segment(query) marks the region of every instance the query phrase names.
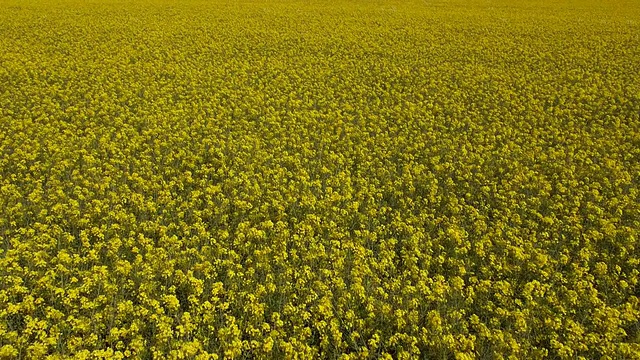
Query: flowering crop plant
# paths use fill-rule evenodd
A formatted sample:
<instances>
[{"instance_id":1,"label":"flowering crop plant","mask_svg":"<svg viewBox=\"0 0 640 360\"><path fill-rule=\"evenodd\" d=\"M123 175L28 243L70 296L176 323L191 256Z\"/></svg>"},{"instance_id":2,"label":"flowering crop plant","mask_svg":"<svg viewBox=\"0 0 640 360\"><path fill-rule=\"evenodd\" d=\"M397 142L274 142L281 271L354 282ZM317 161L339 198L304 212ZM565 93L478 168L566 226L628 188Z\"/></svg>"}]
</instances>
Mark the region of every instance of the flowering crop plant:
<instances>
[{"instance_id":1,"label":"flowering crop plant","mask_svg":"<svg viewBox=\"0 0 640 360\"><path fill-rule=\"evenodd\" d=\"M640 2L633 0L135 0L0 0L0 359L640 359Z\"/></svg>"}]
</instances>

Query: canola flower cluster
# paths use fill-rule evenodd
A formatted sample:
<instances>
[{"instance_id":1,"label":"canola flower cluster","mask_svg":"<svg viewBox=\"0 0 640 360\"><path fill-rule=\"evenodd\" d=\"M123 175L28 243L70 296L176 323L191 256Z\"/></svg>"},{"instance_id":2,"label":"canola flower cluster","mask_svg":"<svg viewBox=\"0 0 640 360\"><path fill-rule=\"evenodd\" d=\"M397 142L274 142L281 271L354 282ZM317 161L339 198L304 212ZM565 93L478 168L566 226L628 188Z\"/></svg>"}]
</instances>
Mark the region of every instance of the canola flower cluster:
<instances>
[{"instance_id":1,"label":"canola flower cluster","mask_svg":"<svg viewBox=\"0 0 640 360\"><path fill-rule=\"evenodd\" d=\"M148 0L138 1L0 1L0 359L197 359L270 358L385 359L639 359L640 353L640 4L622 0L587 1L549 0L302 1Z\"/></svg>"}]
</instances>

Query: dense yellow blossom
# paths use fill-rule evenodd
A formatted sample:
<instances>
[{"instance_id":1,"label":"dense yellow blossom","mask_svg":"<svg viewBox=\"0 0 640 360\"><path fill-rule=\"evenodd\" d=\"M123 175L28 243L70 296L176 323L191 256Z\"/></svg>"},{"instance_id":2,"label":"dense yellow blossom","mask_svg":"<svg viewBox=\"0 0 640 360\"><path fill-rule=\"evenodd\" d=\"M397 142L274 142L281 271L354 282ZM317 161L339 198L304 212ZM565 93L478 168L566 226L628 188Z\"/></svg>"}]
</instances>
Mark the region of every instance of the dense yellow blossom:
<instances>
[{"instance_id":1,"label":"dense yellow blossom","mask_svg":"<svg viewBox=\"0 0 640 360\"><path fill-rule=\"evenodd\" d=\"M1 0L0 5L0 359L221 359L225 358L436 359L639 359L640 349L640 3L628 0L493 0L339 0L335 1L111 0Z\"/></svg>"}]
</instances>

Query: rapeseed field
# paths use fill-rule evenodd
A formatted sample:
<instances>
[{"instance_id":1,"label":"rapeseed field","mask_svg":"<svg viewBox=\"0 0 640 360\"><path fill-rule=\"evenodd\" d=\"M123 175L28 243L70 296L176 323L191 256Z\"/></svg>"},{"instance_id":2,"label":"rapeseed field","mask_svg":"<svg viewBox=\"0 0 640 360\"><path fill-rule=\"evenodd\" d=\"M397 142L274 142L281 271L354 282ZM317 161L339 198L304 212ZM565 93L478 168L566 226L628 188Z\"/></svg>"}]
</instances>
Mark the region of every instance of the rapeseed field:
<instances>
[{"instance_id":1,"label":"rapeseed field","mask_svg":"<svg viewBox=\"0 0 640 360\"><path fill-rule=\"evenodd\" d=\"M175 0L41 0L0 0L0 359L640 359L640 3L636 1L506 0L308 0Z\"/></svg>"}]
</instances>

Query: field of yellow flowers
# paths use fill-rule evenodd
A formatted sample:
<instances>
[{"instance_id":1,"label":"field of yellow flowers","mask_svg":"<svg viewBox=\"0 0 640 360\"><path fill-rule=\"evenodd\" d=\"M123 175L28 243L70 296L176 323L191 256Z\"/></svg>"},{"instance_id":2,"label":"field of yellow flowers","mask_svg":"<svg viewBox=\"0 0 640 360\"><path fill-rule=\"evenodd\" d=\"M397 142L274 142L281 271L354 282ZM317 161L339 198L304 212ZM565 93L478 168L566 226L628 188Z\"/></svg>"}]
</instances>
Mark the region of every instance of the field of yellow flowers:
<instances>
[{"instance_id":1,"label":"field of yellow flowers","mask_svg":"<svg viewBox=\"0 0 640 360\"><path fill-rule=\"evenodd\" d=\"M628 0L431 0L241 1L0 0L0 359L269 359L273 358L362 359L640 359L640 2Z\"/></svg>"}]
</instances>

